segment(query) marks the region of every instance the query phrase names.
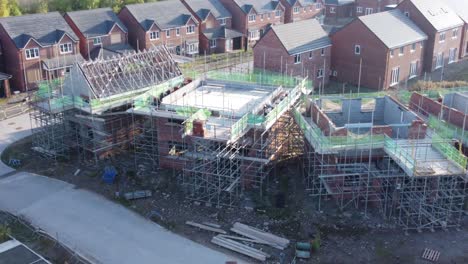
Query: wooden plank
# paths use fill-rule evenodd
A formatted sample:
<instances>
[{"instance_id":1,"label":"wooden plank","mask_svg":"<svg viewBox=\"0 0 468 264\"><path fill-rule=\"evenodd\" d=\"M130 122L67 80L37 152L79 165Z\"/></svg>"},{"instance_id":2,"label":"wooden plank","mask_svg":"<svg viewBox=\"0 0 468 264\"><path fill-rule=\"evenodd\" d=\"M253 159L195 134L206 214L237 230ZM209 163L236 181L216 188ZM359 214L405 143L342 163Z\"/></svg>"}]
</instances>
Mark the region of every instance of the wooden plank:
<instances>
[{"instance_id":1,"label":"wooden plank","mask_svg":"<svg viewBox=\"0 0 468 264\"><path fill-rule=\"evenodd\" d=\"M228 239L223 238L218 236L216 236L210 241L213 243L220 246L245 255L261 261L265 261L268 257L271 257L269 255L261 251L238 242Z\"/></svg>"},{"instance_id":2,"label":"wooden plank","mask_svg":"<svg viewBox=\"0 0 468 264\"><path fill-rule=\"evenodd\" d=\"M205 230L222 234L227 234L227 232L221 229L212 227L197 223L190 221L186 221L186 224L192 226L197 227L201 229Z\"/></svg>"}]
</instances>

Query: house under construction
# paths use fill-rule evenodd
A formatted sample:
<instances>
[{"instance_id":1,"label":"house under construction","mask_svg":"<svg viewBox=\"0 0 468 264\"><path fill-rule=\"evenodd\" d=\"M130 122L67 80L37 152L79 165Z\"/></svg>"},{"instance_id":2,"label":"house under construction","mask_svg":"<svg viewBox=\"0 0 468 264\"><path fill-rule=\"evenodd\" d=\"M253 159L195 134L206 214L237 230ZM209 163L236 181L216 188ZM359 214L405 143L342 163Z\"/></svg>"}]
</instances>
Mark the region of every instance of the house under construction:
<instances>
[{"instance_id":1,"label":"house under construction","mask_svg":"<svg viewBox=\"0 0 468 264\"><path fill-rule=\"evenodd\" d=\"M51 158L65 158L76 152L82 160L98 160L123 152L132 152L137 168L144 166L155 172L159 168L173 168L188 199L218 206L236 206L241 204L242 198L252 192L262 195L272 171L283 158L295 157L302 161L307 191L317 198L319 211L323 199L333 197L343 209L349 206L363 208L366 213L372 208L379 208L385 217L394 218L406 229L426 229L456 227L460 225L466 193L467 176L466 172L467 160L453 145L451 139L439 135L420 117L392 97L365 97L360 98L328 97L315 98L309 82L288 77L232 73L228 71L206 73L194 80L186 80L166 48L161 46L144 52L127 54L105 60L76 63L63 81L42 83L32 105L31 119L33 123L35 150Z\"/></svg>"},{"instance_id":2,"label":"house under construction","mask_svg":"<svg viewBox=\"0 0 468 264\"><path fill-rule=\"evenodd\" d=\"M304 169L306 177L306 188L317 198L319 210L324 199L330 197L336 200L341 209L352 206L363 209L366 214L372 208L378 208L384 217L396 219L405 230L416 230L453 227L459 227L464 213L463 208L466 194L467 174L466 170L467 160L453 145L451 139L443 138L430 129L420 117L392 97L387 96L374 98L364 98L322 97L318 99L311 99L305 107L294 109L294 118L301 128L304 139Z\"/></svg>"}]
</instances>

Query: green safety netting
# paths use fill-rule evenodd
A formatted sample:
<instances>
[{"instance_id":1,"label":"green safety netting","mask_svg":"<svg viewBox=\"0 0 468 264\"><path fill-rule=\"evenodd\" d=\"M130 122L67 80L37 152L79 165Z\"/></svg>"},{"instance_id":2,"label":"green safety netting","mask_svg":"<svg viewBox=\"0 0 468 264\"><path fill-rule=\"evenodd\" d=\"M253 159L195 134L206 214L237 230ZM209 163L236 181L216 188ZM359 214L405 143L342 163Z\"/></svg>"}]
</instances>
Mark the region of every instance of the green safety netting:
<instances>
[{"instance_id":1,"label":"green safety netting","mask_svg":"<svg viewBox=\"0 0 468 264\"><path fill-rule=\"evenodd\" d=\"M411 155L407 150L407 149L399 146L396 141L391 138L387 136L384 136L384 148L385 152L389 154L392 158L396 160L399 165L403 167L403 168L410 176L414 175L414 174L416 167L417 162L415 158L411 156Z\"/></svg>"},{"instance_id":2,"label":"green safety netting","mask_svg":"<svg viewBox=\"0 0 468 264\"><path fill-rule=\"evenodd\" d=\"M193 121L196 120L206 120L210 117L212 113L207 109L200 109L193 114L186 120L185 121L185 134L191 133L189 132L192 131L193 127Z\"/></svg>"},{"instance_id":3,"label":"green safety netting","mask_svg":"<svg viewBox=\"0 0 468 264\"><path fill-rule=\"evenodd\" d=\"M255 83L265 85L279 86L294 87L303 80L294 77L283 75L277 73L255 70L250 73L245 73L231 72L227 71L211 71L206 74L207 77L212 79L232 81L240 82ZM312 87L312 81L306 81L306 87Z\"/></svg>"},{"instance_id":4,"label":"green safety netting","mask_svg":"<svg viewBox=\"0 0 468 264\"><path fill-rule=\"evenodd\" d=\"M435 130L437 134L443 138L448 139L458 139L465 143L468 143L468 131L463 131L463 129L439 119L434 116L430 115L429 118L427 124L428 122L429 127Z\"/></svg>"},{"instance_id":5,"label":"green safety netting","mask_svg":"<svg viewBox=\"0 0 468 264\"><path fill-rule=\"evenodd\" d=\"M179 115L186 117L188 117L192 115L199 110L199 108L187 106L184 106L176 108L176 113Z\"/></svg>"},{"instance_id":6,"label":"green safety netting","mask_svg":"<svg viewBox=\"0 0 468 264\"><path fill-rule=\"evenodd\" d=\"M436 134L435 133L432 137L432 146L438 150L443 156L459 165L464 169L466 169L467 165L467 157L466 157L461 153L453 146L447 142L443 138Z\"/></svg>"}]
</instances>

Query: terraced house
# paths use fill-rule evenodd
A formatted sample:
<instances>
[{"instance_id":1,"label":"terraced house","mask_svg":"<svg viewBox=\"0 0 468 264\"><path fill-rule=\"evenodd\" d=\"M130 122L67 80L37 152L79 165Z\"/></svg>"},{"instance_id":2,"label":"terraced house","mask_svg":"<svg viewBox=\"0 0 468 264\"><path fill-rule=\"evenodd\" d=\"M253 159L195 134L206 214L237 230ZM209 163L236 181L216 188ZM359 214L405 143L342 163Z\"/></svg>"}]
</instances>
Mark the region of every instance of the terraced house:
<instances>
[{"instance_id":1,"label":"terraced house","mask_svg":"<svg viewBox=\"0 0 468 264\"><path fill-rule=\"evenodd\" d=\"M402 0L355 0L355 16L361 16L386 11L389 9L396 7Z\"/></svg>"},{"instance_id":2,"label":"terraced house","mask_svg":"<svg viewBox=\"0 0 468 264\"><path fill-rule=\"evenodd\" d=\"M396 7L400 10L428 35L427 46L425 50L425 58L424 71L431 72L440 69L447 65L458 61L462 36L463 22L454 10L453 10L441 0L405 0Z\"/></svg>"},{"instance_id":3,"label":"terraced house","mask_svg":"<svg viewBox=\"0 0 468 264\"><path fill-rule=\"evenodd\" d=\"M281 25L272 26L258 42L254 47L254 67L260 69L281 73L288 76L297 76L306 77L314 83L315 87L322 87L328 83L329 79L329 75L331 54L331 41L317 20L312 19Z\"/></svg>"},{"instance_id":4,"label":"terraced house","mask_svg":"<svg viewBox=\"0 0 468 264\"><path fill-rule=\"evenodd\" d=\"M233 16L232 23L232 28L242 33L247 36L248 45L252 46L255 44L271 25L283 24L285 21L285 8L279 1L263 0L219 0Z\"/></svg>"},{"instance_id":5,"label":"terraced house","mask_svg":"<svg viewBox=\"0 0 468 264\"><path fill-rule=\"evenodd\" d=\"M464 22L464 26L462 32L462 38L460 50L460 58L467 57L468 57L468 1L458 0L443 0L445 4L446 4L454 10Z\"/></svg>"},{"instance_id":6,"label":"terraced house","mask_svg":"<svg viewBox=\"0 0 468 264\"><path fill-rule=\"evenodd\" d=\"M12 17L0 18L0 35L3 65L3 71L12 76L10 81L12 90L27 91L37 87L37 82L41 80L62 77L76 61L83 61L83 58L79 52L79 39L61 15L57 11L45 14L38 14Z\"/></svg>"},{"instance_id":7,"label":"terraced house","mask_svg":"<svg viewBox=\"0 0 468 264\"><path fill-rule=\"evenodd\" d=\"M392 10L384 12L359 17L331 35L333 47L332 54L332 78L338 81L380 90L398 85L421 75L426 45L427 35L399 10Z\"/></svg>"},{"instance_id":8,"label":"terraced house","mask_svg":"<svg viewBox=\"0 0 468 264\"><path fill-rule=\"evenodd\" d=\"M118 54L123 54L134 50L128 43L128 33L126 28L111 8L100 8L102 9L87 10L71 12L67 12L64 17L80 40L80 51L84 58L94 60L98 58L104 59L109 58Z\"/></svg>"},{"instance_id":9,"label":"terraced house","mask_svg":"<svg viewBox=\"0 0 468 264\"><path fill-rule=\"evenodd\" d=\"M242 49L244 46L244 35L240 32L232 29L232 14L221 4L219 0L181 0L197 20L200 26L199 43L200 51L202 54L221 53Z\"/></svg>"},{"instance_id":10,"label":"terraced house","mask_svg":"<svg viewBox=\"0 0 468 264\"><path fill-rule=\"evenodd\" d=\"M323 0L324 2L324 14L327 19L335 20L335 21L344 19L348 19L354 16L354 12L355 2L354 0Z\"/></svg>"},{"instance_id":11,"label":"terraced house","mask_svg":"<svg viewBox=\"0 0 468 264\"><path fill-rule=\"evenodd\" d=\"M136 49L140 50L149 49L154 46L166 45L170 49L178 54L187 55L199 54L199 23L181 1L161 1L161 2L127 5L119 12L118 16L128 29L129 34L128 36L130 44Z\"/></svg>"},{"instance_id":12,"label":"terraced house","mask_svg":"<svg viewBox=\"0 0 468 264\"><path fill-rule=\"evenodd\" d=\"M322 0L279 0L285 8L285 23L289 23L293 22L312 18L316 16L321 13L323 7Z\"/></svg>"}]
</instances>

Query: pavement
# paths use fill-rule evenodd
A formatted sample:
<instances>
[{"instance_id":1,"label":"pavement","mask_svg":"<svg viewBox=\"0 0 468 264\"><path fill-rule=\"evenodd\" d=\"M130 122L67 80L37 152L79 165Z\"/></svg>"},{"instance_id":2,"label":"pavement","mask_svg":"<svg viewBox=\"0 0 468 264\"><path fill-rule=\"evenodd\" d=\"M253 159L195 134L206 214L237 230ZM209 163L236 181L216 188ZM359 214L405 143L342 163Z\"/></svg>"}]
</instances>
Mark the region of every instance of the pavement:
<instances>
[{"instance_id":1,"label":"pavement","mask_svg":"<svg viewBox=\"0 0 468 264\"><path fill-rule=\"evenodd\" d=\"M113 202L97 194L84 190L65 182L27 172L17 172L3 164L0 164L0 209L24 218L60 241L92 263L98 263L125 264L129 263L148 264L166 263L171 264L184 263L223 264L227 261L244 262L234 257L222 253L175 234L148 220L119 204ZM8 145L30 134L29 129L29 115L24 115L11 119L0 121L0 152L4 150Z\"/></svg>"}]
</instances>

